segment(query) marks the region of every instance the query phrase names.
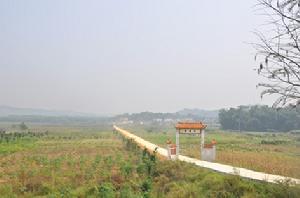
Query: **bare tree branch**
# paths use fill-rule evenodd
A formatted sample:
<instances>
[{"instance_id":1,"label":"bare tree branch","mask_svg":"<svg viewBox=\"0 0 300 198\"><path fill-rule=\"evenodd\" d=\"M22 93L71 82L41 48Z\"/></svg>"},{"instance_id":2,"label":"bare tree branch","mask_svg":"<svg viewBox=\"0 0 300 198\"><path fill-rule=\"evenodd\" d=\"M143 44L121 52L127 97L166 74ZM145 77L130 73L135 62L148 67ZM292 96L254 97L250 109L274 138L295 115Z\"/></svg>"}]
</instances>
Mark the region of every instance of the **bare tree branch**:
<instances>
[{"instance_id":1,"label":"bare tree branch","mask_svg":"<svg viewBox=\"0 0 300 198\"><path fill-rule=\"evenodd\" d=\"M258 0L258 6L270 20L269 26L272 26L272 32L267 35L267 36L259 32L255 33L259 39L258 43L252 44L257 51L255 58L260 57L259 67L257 70L259 75L263 76L269 82L259 83L258 86L263 88L261 95L262 97L267 94L275 95L279 96L273 104L274 107L292 106L295 107L300 105L300 28L300 0Z\"/></svg>"}]
</instances>

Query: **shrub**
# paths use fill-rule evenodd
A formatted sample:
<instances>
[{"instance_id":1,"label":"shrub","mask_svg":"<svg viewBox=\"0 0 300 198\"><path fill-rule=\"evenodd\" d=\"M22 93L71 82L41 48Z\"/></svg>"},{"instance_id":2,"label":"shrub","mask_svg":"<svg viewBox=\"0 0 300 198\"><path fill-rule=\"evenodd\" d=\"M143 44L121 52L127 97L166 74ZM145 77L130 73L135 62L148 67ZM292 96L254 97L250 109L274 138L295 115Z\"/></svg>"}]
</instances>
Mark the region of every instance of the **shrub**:
<instances>
[{"instance_id":1,"label":"shrub","mask_svg":"<svg viewBox=\"0 0 300 198\"><path fill-rule=\"evenodd\" d=\"M115 196L115 191L114 186L110 183L106 182L106 183L101 184L99 188L98 189L98 194L100 198L114 198Z\"/></svg>"},{"instance_id":2,"label":"shrub","mask_svg":"<svg viewBox=\"0 0 300 198\"><path fill-rule=\"evenodd\" d=\"M13 191L13 187L10 185L5 184L1 184L0 187L0 195L4 197L16 197L16 196Z\"/></svg>"},{"instance_id":3,"label":"shrub","mask_svg":"<svg viewBox=\"0 0 300 198\"><path fill-rule=\"evenodd\" d=\"M121 168L122 174L127 178L132 172L133 168L131 164L129 163L127 163L121 166Z\"/></svg>"},{"instance_id":4,"label":"shrub","mask_svg":"<svg viewBox=\"0 0 300 198\"><path fill-rule=\"evenodd\" d=\"M261 144L268 144L275 145L286 144L287 142L288 141L280 140L261 140Z\"/></svg>"},{"instance_id":5,"label":"shrub","mask_svg":"<svg viewBox=\"0 0 300 198\"><path fill-rule=\"evenodd\" d=\"M141 185L140 188L143 194L143 197L146 198L150 197L150 193L152 188L152 181L149 179L145 180Z\"/></svg>"},{"instance_id":6,"label":"shrub","mask_svg":"<svg viewBox=\"0 0 300 198\"><path fill-rule=\"evenodd\" d=\"M63 187L59 189L60 197L63 198L68 197L66 198L71 197L71 188L69 187Z\"/></svg>"},{"instance_id":7,"label":"shrub","mask_svg":"<svg viewBox=\"0 0 300 198\"><path fill-rule=\"evenodd\" d=\"M130 186L131 185L126 185L122 187L120 191L120 198L131 198L135 197L135 196Z\"/></svg>"}]
</instances>

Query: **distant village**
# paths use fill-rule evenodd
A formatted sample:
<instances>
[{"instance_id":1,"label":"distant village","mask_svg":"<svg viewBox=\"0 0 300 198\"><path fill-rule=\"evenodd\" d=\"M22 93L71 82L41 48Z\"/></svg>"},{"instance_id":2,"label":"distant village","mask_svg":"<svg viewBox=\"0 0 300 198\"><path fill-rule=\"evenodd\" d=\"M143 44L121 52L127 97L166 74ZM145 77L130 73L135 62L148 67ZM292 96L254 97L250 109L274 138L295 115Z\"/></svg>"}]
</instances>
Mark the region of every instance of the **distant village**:
<instances>
[{"instance_id":1,"label":"distant village","mask_svg":"<svg viewBox=\"0 0 300 198\"><path fill-rule=\"evenodd\" d=\"M190 113L188 114L180 112L172 113L161 113L141 112L143 113L131 114L124 114L114 117L112 121L112 124L121 125L159 125L163 126L168 125L175 125L177 122L182 121L188 121L192 122L196 121L200 121L204 122L210 126L210 128L217 128L219 127L218 118L218 114L210 113L196 113L192 114Z\"/></svg>"}]
</instances>

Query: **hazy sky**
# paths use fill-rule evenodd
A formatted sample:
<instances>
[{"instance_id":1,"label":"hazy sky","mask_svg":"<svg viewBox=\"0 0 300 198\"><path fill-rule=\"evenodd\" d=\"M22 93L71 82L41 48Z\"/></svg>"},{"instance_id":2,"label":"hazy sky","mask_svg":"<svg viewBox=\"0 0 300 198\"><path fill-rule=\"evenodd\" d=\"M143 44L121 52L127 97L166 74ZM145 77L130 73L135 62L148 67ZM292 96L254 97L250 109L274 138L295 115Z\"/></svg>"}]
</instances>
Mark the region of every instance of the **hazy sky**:
<instances>
[{"instance_id":1,"label":"hazy sky","mask_svg":"<svg viewBox=\"0 0 300 198\"><path fill-rule=\"evenodd\" d=\"M5 105L62 110L70 110L103 114L128 112L151 111L173 112L185 107L211 109L234 106L242 104L254 104L269 103L265 99L261 101L259 91L255 88L259 78L254 70L258 63L254 61L254 51L248 43L256 40L252 32L265 22L254 10L255 0L238 0L216 1L192 0L83 0L25 0L0 0L0 105Z\"/></svg>"}]
</instances>

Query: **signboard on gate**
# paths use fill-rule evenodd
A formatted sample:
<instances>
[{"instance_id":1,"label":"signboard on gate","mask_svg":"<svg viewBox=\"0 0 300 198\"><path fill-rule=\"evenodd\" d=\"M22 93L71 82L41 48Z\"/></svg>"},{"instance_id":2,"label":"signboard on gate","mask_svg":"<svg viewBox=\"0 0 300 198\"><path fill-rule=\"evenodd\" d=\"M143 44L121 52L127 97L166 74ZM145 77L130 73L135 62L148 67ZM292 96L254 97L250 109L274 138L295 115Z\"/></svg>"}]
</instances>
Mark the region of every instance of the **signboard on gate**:
<instances>
[{"instance_id":1,"label":"signboard on gate","mask_svg":"<svg viewBox=\"0 0 300 198\"><path fill-rule=\"evenodd\" d=\"M178 133L183 134L201 134L201 130L197 129L198 130L194 129L182 129L178 131L180 132Z\"/></svg>"},{"instance_id":2,"label":"signboard on gate","mask_svg":"<svg viewBox=\"0 0 300 198\"><path fill-rule=\"evenodd\" d=\"M177 131L181 134L201 134L202 130L204 130L206 128L206 124L205 126L202 122L179 122L176 126Z\"/></svg>"}]
</instances>

